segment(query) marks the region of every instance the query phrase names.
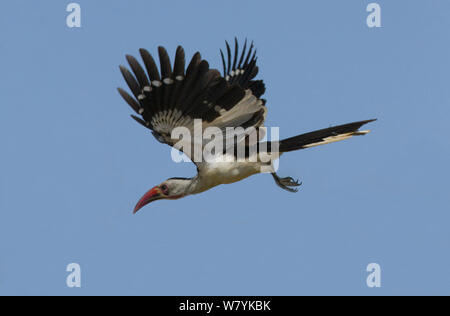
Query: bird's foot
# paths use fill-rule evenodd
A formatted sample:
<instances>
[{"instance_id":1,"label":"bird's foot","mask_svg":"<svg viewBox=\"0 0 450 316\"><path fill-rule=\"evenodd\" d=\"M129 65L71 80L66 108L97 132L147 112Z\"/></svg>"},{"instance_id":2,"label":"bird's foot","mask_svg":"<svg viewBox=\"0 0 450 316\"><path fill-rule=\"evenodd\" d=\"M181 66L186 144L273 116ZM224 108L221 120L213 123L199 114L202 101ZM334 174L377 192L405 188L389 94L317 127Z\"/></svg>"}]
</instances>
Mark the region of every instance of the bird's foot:
<instances>
[{"instance_id":1,"label":"bird's foot","mask_svg":"<svg viewBox=\"0 0 450 316\"><path fill-rule=\"evenodd\" d=\"M272 175L277 185L283 189L293 193L298 191L298 189L292 187L297 187L302 185L302 182L300 182L297 180L295 180L291 177L280 178L279 176L274 173Z\"/></svg>"}]
</instances>

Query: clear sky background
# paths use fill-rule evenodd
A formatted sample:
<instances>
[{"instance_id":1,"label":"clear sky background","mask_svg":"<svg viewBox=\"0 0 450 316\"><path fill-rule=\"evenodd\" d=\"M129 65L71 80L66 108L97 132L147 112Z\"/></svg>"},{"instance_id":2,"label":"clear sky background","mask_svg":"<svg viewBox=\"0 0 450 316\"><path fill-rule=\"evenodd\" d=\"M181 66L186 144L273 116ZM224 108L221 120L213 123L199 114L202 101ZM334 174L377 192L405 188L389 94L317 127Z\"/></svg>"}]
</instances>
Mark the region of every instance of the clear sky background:
<instances>
[{"instance_id":1,"label":"clear sky background","mask_svg":"<svg viewBox=\"0 0 450 316\"><path fill-rule=\"evenodd\" d=\"M366 5L372 1L78 1L82 10L82 28L73 30L66 26L66 1L5 1L0 12L0 143L0 295L20 294L33 295L273 295L336 294L349 295L450 294L449 124L450 110L450 1L377 1L382 7L382 28L371 29L366 26ZM254 40L258 49L260 75L267 85L268 126L279 126L282 138L316 129L363 119L378 118L367 136L285 155L281 160L279 174L299 178L305 185L294 195L277 187L269 175L258 175L235 184L217 187L208 192L176 201L157 201L133 216L132 208L144 192L169 177L195 175L194 164L171 162L169 147L158 143L150 133L128 117L132 112L116 91L116 86L126 87L118 68L127 53L137 56L141 46L156 54L157 45L165 45L172 57L178 44L184 45L188 57L199 50L212 67L221 68L219 49L235 36ZM82 267L82 289L66 287L66 266L74 261ZM382 288L368 288L366 266L374 261L382 268Z\"/></svg>"}]
</instances>

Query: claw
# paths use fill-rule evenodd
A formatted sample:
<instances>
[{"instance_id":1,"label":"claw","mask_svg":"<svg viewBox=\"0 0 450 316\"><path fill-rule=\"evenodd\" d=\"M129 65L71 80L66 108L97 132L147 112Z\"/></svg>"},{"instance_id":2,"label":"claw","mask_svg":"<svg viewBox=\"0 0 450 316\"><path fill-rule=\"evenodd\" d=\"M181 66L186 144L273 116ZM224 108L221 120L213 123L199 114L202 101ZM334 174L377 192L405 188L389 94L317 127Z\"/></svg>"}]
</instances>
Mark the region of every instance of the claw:
<instances>
[{"instance_id":1,"label":"claw","mask_svg":"<svg viewBox=\"0 0 450 316\"><path fill-rule=\"evenodd\" d=\"M301 181L299 184L299 180L295 180L291 177L287 177L283 178L278 177L274 172L272 175L277 185L283 189L294 193L294 192L298 192L298 189L290 188L293 187L297 187L303 184L302 183Z\"/></svg>"}]
</instances>

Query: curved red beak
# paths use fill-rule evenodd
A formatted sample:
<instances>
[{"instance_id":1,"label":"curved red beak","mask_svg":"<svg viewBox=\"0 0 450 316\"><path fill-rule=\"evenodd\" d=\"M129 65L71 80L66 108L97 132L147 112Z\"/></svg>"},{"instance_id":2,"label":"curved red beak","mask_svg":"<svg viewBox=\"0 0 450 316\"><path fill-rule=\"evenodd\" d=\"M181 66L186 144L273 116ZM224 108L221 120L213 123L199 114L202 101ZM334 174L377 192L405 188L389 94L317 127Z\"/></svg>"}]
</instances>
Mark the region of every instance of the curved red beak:
<instances>
[{"instance_id":1,"label":"curved red beak","mask_svg":"<svg viewBox=\"0 0 450 316\"><path fill-rule=\"evenodd\" d=\"M164 197L159 187L157 186L147 192L139 201L136 205L134 209L133 214L137 213L140 209L151 202L155 201L156 200L161 199Z\"/></svg>"}]
</instances>

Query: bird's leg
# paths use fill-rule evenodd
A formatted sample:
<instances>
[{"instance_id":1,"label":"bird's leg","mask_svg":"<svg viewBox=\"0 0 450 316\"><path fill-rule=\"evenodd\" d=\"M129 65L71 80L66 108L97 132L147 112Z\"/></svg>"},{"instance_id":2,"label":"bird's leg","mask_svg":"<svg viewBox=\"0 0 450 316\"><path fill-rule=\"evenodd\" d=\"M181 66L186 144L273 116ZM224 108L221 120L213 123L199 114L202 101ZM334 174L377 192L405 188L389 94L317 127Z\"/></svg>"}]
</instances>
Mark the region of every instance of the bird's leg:
<instances>
[{"instance_id":1,"label":"bird's leg","mask_svg":"<svg viewBox=\"0 0 450 316\"><path fill-rule=\"evenodd\" d=\"M295 180L291 177L280 178L276 173L272 173L272 175L277 185L283 189L288 191L291 192L296 192L299 190L296 188L290 188L293 187L297 187L303 184L297 180Z\"/></svg>"}]
</instances>

